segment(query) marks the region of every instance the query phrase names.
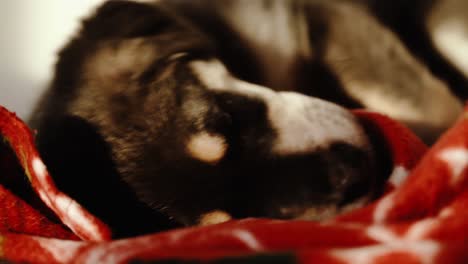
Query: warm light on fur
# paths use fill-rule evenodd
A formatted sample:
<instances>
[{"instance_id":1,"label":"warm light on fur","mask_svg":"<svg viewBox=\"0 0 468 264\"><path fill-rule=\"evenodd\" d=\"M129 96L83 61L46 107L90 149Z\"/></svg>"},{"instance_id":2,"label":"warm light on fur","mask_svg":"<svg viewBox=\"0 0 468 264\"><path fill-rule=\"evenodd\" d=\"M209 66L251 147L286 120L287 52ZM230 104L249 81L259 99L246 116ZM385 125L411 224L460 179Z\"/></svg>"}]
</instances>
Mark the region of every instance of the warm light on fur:
<instances>
[{"instance_id":1,"label":"warm light on fur","mask_svg":"<svg viewBox=\"0 0 468 264\"><path fill-rule=\"evenodd\" d=\"M211 163L215 163L222 159L226 151L227 147L225 140L222 136L218 135L213 135L206 132L202 132L191 137L187 145L187 150L190 155L194 158L204 162Z\"/></svg>"}]
</instances>

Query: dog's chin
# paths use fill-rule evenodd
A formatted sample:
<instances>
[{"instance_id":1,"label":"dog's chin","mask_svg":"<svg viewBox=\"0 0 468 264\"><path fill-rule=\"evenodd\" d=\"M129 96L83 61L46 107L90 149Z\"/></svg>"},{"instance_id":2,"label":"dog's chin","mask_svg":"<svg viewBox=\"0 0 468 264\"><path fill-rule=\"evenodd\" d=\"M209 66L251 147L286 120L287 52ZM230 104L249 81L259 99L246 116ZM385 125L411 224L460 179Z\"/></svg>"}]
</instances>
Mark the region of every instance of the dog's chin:
<instances>
[{"instance_id":1,"label":"dog's chin","mask_svg":"<svg viewBox=\"0 0 468 264\"><path fill-rule=\"evenodd\" d=\"M301 199L298 195L302 190L292 190L286 193L279 195L274 195L263 193L262 197L257 200L251 200L250 204L239 205L235 208L226 209L222 208L213 209L201 214L193 221L189 225L199 225L203 226L221 223L235 219L256 218L281 220L283 221L294 220L324 222L331 221L338 216L342 215L365 206L371 202L376 198L376 193L375 186L368 185L358 188L350 188L342 192L335 193L328 195L324 194L318 195L312 191ZM348 195L351 191L352 195Z\"/></svg>"},{"instance_id":2,"label":"dog's chin","mask_svg":"<svg viewBox=\"0 0 468 264\"><path fill-rule=\"evenodd\" d=\"M319 202L315 201L303 202L305 201L300 201L289 203L273 203L261 209L259 214L261 217L274 219L287 220L296 220L319 221L327 221L345 213L364 207L375 198L372 190L367 190L369 191L355 198L349 199L335 199L331 198L327 199L323 199Z\"/></svg>"},{"instance_id":3,"label":"dog's chin","mask_svg":"<svg viewBox=\"0 0 468 264\"><path fill-rule=\"evenodd\" d=\"M282 207L279 210L281 217L276 217L280 219L291 220L323 221L330 220L337 216L359 208L363 207L372 200L370 195L368 196L364 196L358 199L352 201L343 205L336 203L330 203L326 204L303 207L298 206Z\"/></svg>"},{"instance_id":4,"label":"dog's chin","mask_svg":"<svg viewBox=\"0 0 468 264\"><path fill-rule=\"evenodd\" d=\"M294 205L278 207L270 216L262 218L285 220L298 220L311 221L326 222L340 215L359 208L363 207L372 200L370 195L368 196L364 196L341 206L337 203L331 203L318 205L304 206ZM218 224L233 220L233 216L227 212L222 210L214 210L201 215L196 223L196 225L202 226Z\"/></svg>"}]
</instances>

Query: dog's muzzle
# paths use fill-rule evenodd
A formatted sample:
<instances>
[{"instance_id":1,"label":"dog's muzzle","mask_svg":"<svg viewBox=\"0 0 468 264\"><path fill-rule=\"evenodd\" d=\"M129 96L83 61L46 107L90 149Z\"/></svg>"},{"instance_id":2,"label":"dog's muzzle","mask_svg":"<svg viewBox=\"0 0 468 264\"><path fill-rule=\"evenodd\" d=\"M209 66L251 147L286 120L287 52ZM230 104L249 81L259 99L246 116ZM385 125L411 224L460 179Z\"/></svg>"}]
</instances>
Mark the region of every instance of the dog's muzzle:
<instances>
[{"instance_id":1,"label":"dog's muzzle","mask_svg":"<svg viewBox=\"0 0 468 264\"><path fill-rule=\"evenodd\" d=\"M219 61L193 61L191 65L193 71L202 84L215 95L217 105L230 119L219 133L226 140L223 159L217 166L223 166L225 175L230 175L235 190L233 206L229 209L236 217L256 216L282 218L322 219L337 214L341 207L358 200L367 194L372 184L372 151L367 135L355 116L345 109L329 102L292 92L278 92L261 86L248 83L232 77Z\"/></svg>"}]
</instances>

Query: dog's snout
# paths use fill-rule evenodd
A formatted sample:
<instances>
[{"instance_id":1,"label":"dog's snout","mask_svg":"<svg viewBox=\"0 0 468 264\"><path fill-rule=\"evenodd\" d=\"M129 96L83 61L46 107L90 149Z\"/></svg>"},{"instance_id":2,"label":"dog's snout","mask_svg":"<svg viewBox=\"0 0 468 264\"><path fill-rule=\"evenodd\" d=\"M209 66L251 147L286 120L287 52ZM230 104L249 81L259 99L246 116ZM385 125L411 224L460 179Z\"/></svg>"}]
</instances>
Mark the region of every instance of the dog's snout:
<instances>
[{"instance_id":1,"label":"dog's snout","mask_svg":"<svg viewBox=\"0 0 468 264\"><path fill-rule=\"evenodd\" d=\"M315 98L292 92L277 91L237 79L231 75L217 61L192 63L193 71L210 94L214 95L216 107L228 116L230 121L222 133L230 146L223 161L219 166L226 166L223 170L234 176L228 177L242 197L232 197L234 217L262 216L283 218L309 217L313 208L324 208L330 205L339 206L351 198L361 197L369 191L372 181L369 176L370 172L371 147L364 130L354 115L338 105ZM359 194L352 194L355 190Z\"/></svg>"}]
</instances>

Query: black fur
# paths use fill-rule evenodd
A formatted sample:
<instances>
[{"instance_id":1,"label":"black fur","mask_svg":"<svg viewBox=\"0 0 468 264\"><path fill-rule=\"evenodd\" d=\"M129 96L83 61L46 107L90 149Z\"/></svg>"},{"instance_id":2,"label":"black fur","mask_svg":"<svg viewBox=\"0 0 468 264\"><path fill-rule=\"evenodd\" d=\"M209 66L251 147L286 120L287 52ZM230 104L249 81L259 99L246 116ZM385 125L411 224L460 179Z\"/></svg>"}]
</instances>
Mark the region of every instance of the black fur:
<instances>
[{"instance_id":1,"label":"black fur","mask_svg":"<svg viewBox=\"0 0 468 264\"><path fill-rule=\"evenodd\" d=\"M252 216L286 218L295 218L309 208L332 205L343 206L373 191L376 184L381 185L389 171L389 159L385 154L385 144L364 124L374 148L361 148L339 141L309 153L280 157L272 154L271 147L278 133L268 120L265 102L236 94L208 89L194 74L189 65L191 61L219 58L237 78L261 85L268 84L268 77L263 75L262 66L249 44L217 11L215 1L162 1L158 4L144 4L118 0L107 2L83 22L82 28L58 55L54 78L31 121L31 126L37 130L37 146L58 186L111 226L117 236L128 236L186 225L196 224L201 215L212 210L224 210L236 218ZM318 97L352 108L362 106L361 102L347 91L339 77L323 56L333 40L329 38L330 12L334 7L326 1L298 1L291 1L291 12L305 13L308 37L315 55L312 59L301 56L295 57L291 87L284 87L306 95ZM441 61L432 48L425 48L419 53L421 47L427 45L426 33L411 20L412 27L405 29L410 15L421 10L419 5L400 18L385 12L386 5L379 1L355 1L356 6L363 4L391 29L398 33L415 55L429 64L436 74L454 81L453 86L467 83L446 63ZM184 149L187 138L199 131L202 122L204 131L223 135L229 145L224 157L216 164L205 163L187 156ZM205 105L203 117L187 115L184 109L195 103ZM123 67L113 61L121 55ZM118 53L131 51L130 58ZM404 30L417 30L417 35ZM270 1L265 1L265 8L269 8ZM102 65L108 58L110 63ZM282 212L285 207L292 210Z\"/></svg>"}]
</instances>

